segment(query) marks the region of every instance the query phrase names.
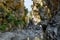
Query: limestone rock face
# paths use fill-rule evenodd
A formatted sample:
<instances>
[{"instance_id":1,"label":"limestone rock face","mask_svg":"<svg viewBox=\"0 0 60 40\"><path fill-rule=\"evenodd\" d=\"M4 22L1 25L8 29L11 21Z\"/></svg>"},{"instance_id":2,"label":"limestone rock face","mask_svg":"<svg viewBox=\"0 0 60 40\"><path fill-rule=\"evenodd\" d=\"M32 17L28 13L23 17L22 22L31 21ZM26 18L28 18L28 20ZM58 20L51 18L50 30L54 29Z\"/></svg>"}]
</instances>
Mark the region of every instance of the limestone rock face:
<instances>
[{"instance_id":1,"label":"limestone rock face","mask_svg":"<svg viewBox=\"0 0 60 40\"><path fill-rule=\"evenodd\" d=\"M39 9L39 12L41 17L41 23L44 30L45 30L45 33L46 33L46 38L48 38L46 40L59 40L60 39L60 36L59 36L60 35L60 32L59 31L60 31L59 29L60 29L60 19L59 18L60 18L60 5L59 4L60 4L60 1L59 0L42 0L43 1L42 3L43 3L43 6L42 7L40 2L40 7L36 9ZM33 0L34 1L34 5L36 3L37 0L35 0L35 1ZM39 3L39 2L38 2ZM44 4L45 3L45 4ZM36 10L35 10L36 11ZM45 27L46 26L46 27ZM45 28L45 29L44 28ZM59 31L58 30L59 30ZM57 33L58 33L58 34ZM58 36L58 37L57 37Z\"/></svg>"}]
</instances>

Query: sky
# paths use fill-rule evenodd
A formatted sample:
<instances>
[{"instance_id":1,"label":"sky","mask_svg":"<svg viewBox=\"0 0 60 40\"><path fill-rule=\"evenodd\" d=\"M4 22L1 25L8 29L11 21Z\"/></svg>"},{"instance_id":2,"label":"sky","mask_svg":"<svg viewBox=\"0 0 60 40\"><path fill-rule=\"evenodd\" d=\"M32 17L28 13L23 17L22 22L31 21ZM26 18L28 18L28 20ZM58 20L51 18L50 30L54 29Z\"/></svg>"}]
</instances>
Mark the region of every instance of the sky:
<instances>
[{"instance_id":1,"label":"sky","mask_svg":"<svg viewBox=\"0 0 60 40\"><path fill-rule=\"evenodd\" d=\"M27 9L28 7L28 11L31 11L32 10L31 5L33 4L32 0L25 0L24 4Z\"/></svg>"}]
</instances>

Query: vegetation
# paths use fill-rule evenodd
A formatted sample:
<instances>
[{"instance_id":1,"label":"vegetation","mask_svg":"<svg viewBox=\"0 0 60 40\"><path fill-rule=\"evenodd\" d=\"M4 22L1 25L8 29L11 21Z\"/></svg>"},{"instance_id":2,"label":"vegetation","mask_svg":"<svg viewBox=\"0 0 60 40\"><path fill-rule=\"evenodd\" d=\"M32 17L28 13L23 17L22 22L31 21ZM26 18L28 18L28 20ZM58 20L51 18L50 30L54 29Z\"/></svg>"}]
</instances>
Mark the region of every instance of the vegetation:
<instances>
[{"instance_id":1,"label":"vegetation","mask_svg":"<svg viewBox=\"0 0 60 40\"><path fill-rule=\"evenodd\" d=\"M7 3L2 2L1 4L0 2L0 31L8 31L14 28L15 27L19 28L17 27L22 28L26 26L26 23L25 18L28 12L28 11L25 7L24 10L25 11L24 15L20 15L24 17L19 17L15 16L18 14L18 15L22 13L17 12L15 12L20 10L18 9L14 9L16 8L15 6L13 11L13 7L7 5L11 2L9 1L4 1ZM19 4L20 7L17 8L20 8L21 7ZM16 5L17 6L18 6L18 4ZM8 2L9 2L9 3L8 4ZM10 5L11 5L11 4L10 3ZM13 5L13 4L12 3L12 5ZM21 19L20 20L20 18L21 18ZM19 25L20 25L20 26L19 27Z\"/></svg>"},{"instance_id":2,"label":"vegetation","mask_svg":"<svg viewBox=\"0 0 60 40\"><path fill-rule=\"evenodd\" d=\"M24 26L26 26L27 22L26 22L27 19L26 18L28 11L27 8L24 8L24 15L21 15L22 14L22 12L21 13L17 11L21 10L20 8L23 7L21 6L21 3L18 3L16 5L14 5L14 1L11 0L11 1L8 0L8 1L3 1L3 2L0 2L0 30L2 31L2 30L6 30L7 27L8 27L8 29L11 29L14 26L14 27L19 27L19 24L21 28L22 26L24 27ZM56 15L54 14L54 11L56 11L57 10L57 6L59 6L57 5L57 1L56 0L54 1L54 0L51 0L51 2L47 0L43 2L44 5L42 6L38 2L36 7L39 9L39 14L41 16L41 19L43 21L45 20L48 19L48 20L51 20L52 16ZM44 13L44 16L41 15L42 13ZM47 2L44 4L44 2ZM53 6L52 4L54 4ZM23 16L22 18L21 16ZM51 7L52 6L52 8ZM43 11L43 10L45 10ZM16 16L16 15L18 15ZM46 17L48 17L46 18ZM11 3L12 2L12 3ZM56 3L55 2L56 2ZM10 6L9 5L10 5ZM54 8L53 7L54 7ZM53 8L53 9L52 8Z\"/></svg>"}]
</instances>

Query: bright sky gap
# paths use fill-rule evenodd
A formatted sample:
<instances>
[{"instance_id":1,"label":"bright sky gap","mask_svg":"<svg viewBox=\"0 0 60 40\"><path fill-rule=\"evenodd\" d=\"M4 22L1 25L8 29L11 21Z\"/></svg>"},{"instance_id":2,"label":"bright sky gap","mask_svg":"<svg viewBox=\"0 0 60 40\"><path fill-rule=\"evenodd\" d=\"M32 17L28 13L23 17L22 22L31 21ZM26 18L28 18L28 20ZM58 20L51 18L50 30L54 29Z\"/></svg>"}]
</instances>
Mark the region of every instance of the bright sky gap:
<instances>
[{"instance_id":1,"label":"bright sky gap","mask_svg":"<svg viewBox=\"0 0 60 40\"><path fill-rule=\"evenodd\" d=\"M31 6L33 3L33 1L31 0L23 0L25 1L24 4L27 9L28 7L28 11L31 11L32 10Z\"/></svg>"}]
</instances>

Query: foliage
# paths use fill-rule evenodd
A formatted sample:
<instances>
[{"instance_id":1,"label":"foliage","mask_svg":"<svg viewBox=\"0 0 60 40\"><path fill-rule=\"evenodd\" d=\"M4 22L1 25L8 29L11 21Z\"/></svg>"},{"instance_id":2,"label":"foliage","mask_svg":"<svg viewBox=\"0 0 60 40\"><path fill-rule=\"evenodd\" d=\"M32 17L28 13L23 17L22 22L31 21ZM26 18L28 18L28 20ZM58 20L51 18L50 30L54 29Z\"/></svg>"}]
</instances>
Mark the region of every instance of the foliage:
<instances>
[{"instance_id":1,"label":"foliage","mask_svg":"<svg viewBox=\"0 0 60 40\"><path fill-rule=\"evenodd\" d=\"M23 8L24 5L21 5L21 3L20 2L16 2L16 0L14 1L13 0L7 0L0 3L0 20L2 19L2 22L0 21L0 30L1 30L3 31L6 30L7 27L8 27L8 30L10 28L10 25L11 25L11 29L14 26L18 27L19 24L20 26L25 26L26 25L25 17L26 17L27 13L28 13L28 11L27 8L24 8L24 11L25 11L24 15L20 15L19 17L16 16L20 14L17 11L20 11L19 9ZM16 5L14 3L16 3ZM23 16L22 18L21 16ZM5 24L5 23L7 23ZM9 24L11 24L9 25ZM20 1L20 0L19 0ZM23 3L22 4L23 4ZM7 26L8 25L8 26Z\"/></svg>"},{"instance_id":2,"label":"foliage","mask_svg":"<svg viewBox=\"0 0 60 40\"><path fill-rule=\"evenodd\" d=\"M8 23L13 23L11 24L13 26L14 23L15 26L18 27L18 25L21 25L22 26L23 25L23 26L25 25L25 21L23 19L20 19L20 20L18 19L16 20L16 17L15 16L13 16L13 13L9 13L5 16L6 24L4 24L5 22L3 22L3 24L0 25L0 30L2 30L3 31L6 30ZM3 21L5 21L3 20Z\"/></svg>"},{"instance_id":3,"label":"foliage","mask_svg":"<svg viewBox=\"0 0 60 40\"><path fill-rule=\"evenodd\" d=\"M0 29L1 31L5 31L7 27L7 24L5 23L1 25L0 24Z\"/></svg>"},{"instance_id":4,"label":"foliage","mask_svg":"<svg viewBox=\"0 0 60 40\"><path fill-rule=\"evenodd\" d=\"M12 15L8 15L8 19L7 17L8 22L14 22L12 21L16 20L14 16Z\"/></svg>"},{"instance_id":5,"label":"foliage","mask_svg":"<svg viewBox=\"0 0 60 40\"><path fill-rule=\"evenodd\" d=\"M24 24L24 21L20 20L16 20L15 22L14 20L15 25L19 26L17 25L21 24L20 25Z\"/></svg>"}]
</instances>

